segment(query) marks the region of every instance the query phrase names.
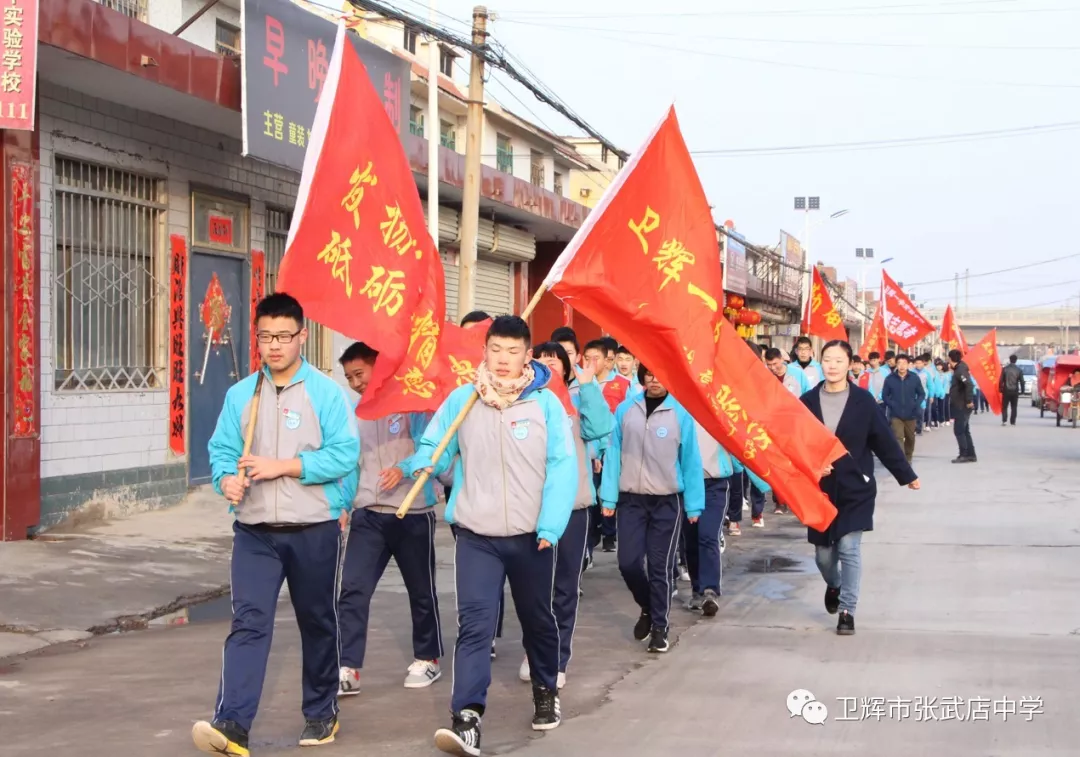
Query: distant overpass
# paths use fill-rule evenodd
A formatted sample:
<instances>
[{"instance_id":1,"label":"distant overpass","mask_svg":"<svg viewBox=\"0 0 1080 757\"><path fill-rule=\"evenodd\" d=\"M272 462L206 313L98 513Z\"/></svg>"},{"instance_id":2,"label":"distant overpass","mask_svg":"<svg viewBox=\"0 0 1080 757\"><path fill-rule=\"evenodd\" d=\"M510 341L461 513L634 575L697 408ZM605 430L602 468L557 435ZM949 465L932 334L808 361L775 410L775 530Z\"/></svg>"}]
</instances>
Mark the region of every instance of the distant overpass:
<instances>
[{"instance_id":1,"label":"distant overpass","mask_svg":"<svg viewBox=\"0 0 1080 757\"><path fill-rule=\"evenodd\" d=\"M991 329L997 327L998 344L1021 349L1014 350L1023 358L1033 358L1045 354L1047 347L1057 351L1074 348L1080 343L1080 310L1073 308L1018 308L1014 309L994 308L954 308L958 323L969 342L979 338ZM944 309L923 309L923 313L940 330Z\"/></svg>"}]
</instances>

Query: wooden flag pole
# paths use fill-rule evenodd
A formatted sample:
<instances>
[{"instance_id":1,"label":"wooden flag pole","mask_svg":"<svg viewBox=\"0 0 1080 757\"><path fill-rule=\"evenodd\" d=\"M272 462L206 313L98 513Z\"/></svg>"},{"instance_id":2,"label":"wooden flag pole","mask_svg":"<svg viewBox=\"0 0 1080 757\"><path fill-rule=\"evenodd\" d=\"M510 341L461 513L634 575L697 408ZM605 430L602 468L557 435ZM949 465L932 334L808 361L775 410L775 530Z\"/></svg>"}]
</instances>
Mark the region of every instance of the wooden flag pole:
<instances>
[{"instance_id":1,"label":"wooden flag pole","mask_svg":"<svg viewBox=\"0 0 1080 757\"><path fill-rule=\"evenodd\" d=\"M478 394L474 392L467 400L455 418L444 436L433 452L432 456L433 466L441 457L478 398ZM422 489L430 477L430 473L426 470L421 472L396 513L399 519L404 518ZM528 319L547 289L543 284L536 292L521 314L521 319Z\"/></svg>"},{"instance_id":2,"label":"wooden flag pole","mask_svg":"<svg viewBox=\"0 0 1080 757\"><path fill-rule=\"evenodd\" d=\"M253 395L249 405L249 417L245 432L242 456L246 456L250 454L256 426L260 401L261 390L265 376L265 370L260 366ZM238 479L242 485L246 483L246 469L241 467L238 471ZM240 502L232 502L233 507L237 506Z\"/></svg>"}]
</instances>

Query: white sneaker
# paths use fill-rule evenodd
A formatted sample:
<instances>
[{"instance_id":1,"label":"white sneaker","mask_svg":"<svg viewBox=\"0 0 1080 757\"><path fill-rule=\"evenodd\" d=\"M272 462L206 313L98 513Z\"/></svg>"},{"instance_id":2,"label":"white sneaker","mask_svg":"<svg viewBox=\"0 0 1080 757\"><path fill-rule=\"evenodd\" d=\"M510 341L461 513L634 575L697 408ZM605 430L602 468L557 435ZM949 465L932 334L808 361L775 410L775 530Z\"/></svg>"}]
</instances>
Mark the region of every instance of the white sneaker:
<instances>
[{"instance_id":1,"label":"white sneaker","mask_svg":"<svg viewBox=\"0 0 1080 757\"><path fill-rule=\"evenodd\" d=\"M557 687L560 691L563 689L566 683L566 674L563 672L559 672L557 678Z\"/></svg>"},{"instance_id":2,"label":"white sneaker","mask_svg":"<svg viewBox=\"0 0 1080 757\"><path fill-rule=\"evenodd\" d=\"M725 553L726 547L726 539L722 529L720 533L719 540L719 550L721 555Z\"/></svg>"},{"instance_id":3,"label":"white sneaker","mask_svg":"<svg viewBox=\"0 0 1080 757\"><path fill-rule=\"evenodd\" d=\"M346 667L341 667L339 673L339 697L346 696L354 696L360 693L360 670Z\"/></svg>"},{"instance_id":4,"label":"white sneaker","mask_svg":"<svg viewBox=\"0 0 1080 757\"><path fill-rule=\"evenodd\" d=\"M527 683L531 682L531 671L527 655L519 668L518 675L520 680Z\"/></svg>"},{"instance_id":5,"label":"white sneaker","mask_svg":"<svg viewBox=\"0 0 1080 757\"><path fill-rule=\"evenodd\" d=\"M744 498L743 500L742 511L745 512L750 512L751 508L749 502Z\"/></svg>"},{"instance_id":6,"label":"white sneaker","mask_svg":"<svg viewBox=\"0 0 1080 757\"><path fill-rule=\"evenodd\" d=\"M686 567L684 566L679 566L679 578L681 581L688 582L690 581L690 576Z\"/></svg>"},{"instance_id":7,"label":"white sneaker","mask_svg":"<svg viewBox=\"0 0 1080 757\"><path fill-rule=\"evenodd\" d=\"M405 688L413 689L426 688L432 684L441 677L441 669L438 661L415 660L408 668L408 673L404 683Z\"/></svg>"}]
</instances>

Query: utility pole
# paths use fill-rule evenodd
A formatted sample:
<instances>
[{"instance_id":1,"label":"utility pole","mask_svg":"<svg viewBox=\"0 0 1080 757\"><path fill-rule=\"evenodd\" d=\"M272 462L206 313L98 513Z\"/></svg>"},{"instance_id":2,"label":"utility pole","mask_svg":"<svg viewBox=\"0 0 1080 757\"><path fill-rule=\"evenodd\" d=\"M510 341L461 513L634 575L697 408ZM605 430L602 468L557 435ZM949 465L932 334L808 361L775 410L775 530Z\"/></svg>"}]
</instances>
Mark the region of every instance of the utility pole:
<instances>
[{"instance_id":1,"label":"utility pole","mask_svg":"<svg viewBox=\"0 0 1080 757\"><path fill-rule=\"evenodd\" d=\"M954 273L954 303L958 311L959 309L959 273Z\"/></svg>"},{"instance_id":2,"label":"utility pole","mask_svg":"<svg viewBox=\"0 0 1080 757\"><path fill-rule=\"evenodd\" d=\"M965 280L964 284L965 292L965 297L964 304L965 316L968 312L969 308L969 287L970 269L965 269Z\"/></svg>"},{"instance_id":3,"label":"utility pole","mask_svg":"<svg viewBox=\"0 0 1080 757\"><path fill-rule=\"evenodd\" d=\"M471 57L466 134L465 174L463 190L461 224L461 242L459 260L458 321L474 309L480 193L481 187L482 132L484 120L484 56L473 50ZM474 48L483 49L486 45L488 12L485 6L475 6L473 12L472 40Z\"/></svg>"},{"instance_id":4,"label":"utility pole","mask_svg":"<svg viewBox=\"0 0 1080 757\"><path fill-rule=\"evenodd\" d=\"M438 106L439 78L439 67L440 59L438 41L432 34L428 36L428 112L427 117L428 161L428 174L427 199L429 233L437 250L439 246L439 143L441 128ZM429 0L429 17L433 27L436 23L436 0Z\"/></svg>"}]
</instances>

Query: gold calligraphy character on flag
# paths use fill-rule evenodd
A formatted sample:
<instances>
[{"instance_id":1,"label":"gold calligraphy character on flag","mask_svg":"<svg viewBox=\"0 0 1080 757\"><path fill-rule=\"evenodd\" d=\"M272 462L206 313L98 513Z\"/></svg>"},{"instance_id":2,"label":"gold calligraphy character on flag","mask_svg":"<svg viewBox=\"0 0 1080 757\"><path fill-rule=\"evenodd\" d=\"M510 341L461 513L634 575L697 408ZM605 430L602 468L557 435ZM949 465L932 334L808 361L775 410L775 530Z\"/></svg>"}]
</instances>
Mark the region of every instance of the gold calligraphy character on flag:
<instances>
[{"instance_id":1,"label":"gold calligraphy character on flag","mask_svg":"<svg viewBox=\"0 0 1080 757\"><path fill-rule=\"evenodd\" d=\"M814 283L812 290L812 312L817 312L822 304L822 298L823 300L820 284Z\"/></svg>"},{"instance_id":2,"label":"gold calligraphy character on flag","mask_svg":"<svg viewBox=\"0 0 1080 757\"><path fill-rule=\"evenodd\" d=\"M459 387L474 381L476 369L469 360L457 360L453 355L449 355L449 359L451 370L456 378L456 385Z\"/></svg>"},{"instance_id":3,"label":"gold calligraphy character on flag","mask_svg":"<svg viewBox=\"0 0 1080 757\"><path fill-rule=\"evenodd\" d=\"M756 422L751 422L746 426L747 440L745 446L745 452L747 459L753 459L758 452L763 452L772 445L772 441L766 430Z\"/></svg>"},{"instance_id":4,"label":"gold calligraphy character on flag","mask_svg":"<svg viewBox=\"0 0 1080 757\"><path fill-rule=\"evenodd\" d=\"M711 403L714 409L725 414L733 426L732 432L733 434L740 421L744 421L748 420L748 416L729 386L724 383L716 394L711 399Z\"/></svg>"},{"instance_id":5,"label":"gold calligraphy character on flag","mask_svg":"<svg viewBox=\"0 0 1080 757\"><path fill-rule=\"evenodd\" d=\"M415 354L416 361L424 370L428 369L435 355L440 328L433 318L433 311L429 310L421 316L413 316L410 336L409 349L410 354ZM414 353L413 349L419 341L419 345Z\"/></svg>"},{"instance_id":6,"label":"gold calligraphy character on flag","mask_svg":"<svg viewBox=\"0 0 1080 757\"><path fill-rule=\"evenodd\" d=\"M407 371L405 376L395 376L395 379L402 383L403 387L403 394L414 394L424 399L429 399L434 396L435 386L434 382L427 380L420 368L414 365Z\"/></svg>"},{"instance_id":7,"label":"gold calligraphy character on flag","mask_svg":"<svg viewBox=\"0 0 1080 757\"><path fill-rule=\"evenodd\" d=\"M351 238L342 238L338 232L332 230L330 242L326 246L317 256L317 260L330 265L332 277L344 283L347 297L351 298L353 288L350 275L351 247Z\"/></svg>"},{"instance_id":8,"label":"gold calligraphy character on flag","mask_svg":"<svg viewBox=\"0 0 1080 757\"><path fill-rule=\"evenodd\" d=\"M364 285L360 292L375 300L372 311L376 313L383 309L389 317L395 316L403 305L404 275L403 271L387 271L383 266L371 266L372 275Z\"/></svg>"},{"instance_id":9,"label":"gold calligraphy character on flag","mask_svg":"<svg viewBox=\"0 0 1080 757\"><path fill-rule=\"evenodd\" d=\"M632 219L628 220L628 225L638 238L641 244L644 253L648 255L649 247L645 235L653 232L658 229L661 220L659 215L648 206L646 206L644 217L641 222L637 223Z\"/></svg>"},{"instance_id":10,"label":"gold calligraphy character on flag","mask_svg":"<svg viewBox=\"0 0 1080 757\"><path fill-rule=\"evenodd\" d=\"M713 382L714 374L712 369L709 369L699 375L699 381L705 385L709 385Z\"/></svg>"},{"instance_id":11,"label":"gold calligraphy character on flag","mask_svg":"<svg viewBox=\"0 0 1080 757\"><path fill-rule=\"evenodd\" d=\"M369 161L362 173L358 164L350 179L350 188L341 201L341 206L353 215L355 228L359 229L360 221L359 206L363 199L366 186L375 187L378 183L378 178L373 172L373 162Z\"/></svg>"},{"instance_id":12,"label":"gold calligraphy character on flag","mask_svg":"<svg viewBox=\"0 0 1080 757\"><path fill-rule=\"evenodd\" d=\"M399 205L385 207L388 219L380 224L384 243L402 257L412 249L417 260L421 258L422 252L407 225Z\"/></svg>"},{"instance_id":13,"label":"gold calligraphy character on flag","mask_svg":"<svg viewBox=\"0 0 1080 757\"><path fill-rule=\"evenodd\" d=\"M837 327L841 325L842 319L834 308L825 316L827 324L831 327Z\"/></svg>"},{"instance_id":14,"label":"gold calligraphy character on flag","mask_svg":"<svg viewBox=\"0 0 1080 757\"><path fill-rule=\"evenodd\" d=\"M688 293L701 299L709 308L713 312L717 312L718 306L716 299L689 281L687 289ZM715 335L715 340L718 341L719 337L718 332Z\"/></svg>"},{"instance_id":15,"label":"gold calligraphy character on flag","mask_svg":"<svg viewBox=\"0 0 1080 757\"><path fill-rule=\"evenodd\" d=\"M694 254L685 248L682 242L675 240L668 240L663 243L657 255L652 260L657 264L657 268L666 276L657 291L661 290L672 280L681 281L680 275L685 265L692 265L696 262Z\"/></svg>"}]
</instances>

